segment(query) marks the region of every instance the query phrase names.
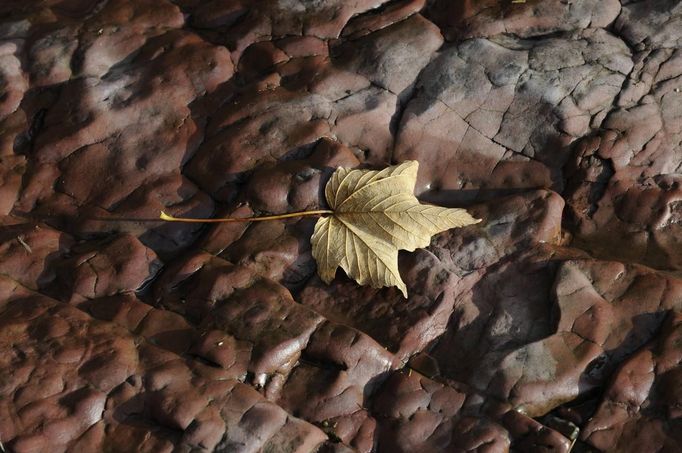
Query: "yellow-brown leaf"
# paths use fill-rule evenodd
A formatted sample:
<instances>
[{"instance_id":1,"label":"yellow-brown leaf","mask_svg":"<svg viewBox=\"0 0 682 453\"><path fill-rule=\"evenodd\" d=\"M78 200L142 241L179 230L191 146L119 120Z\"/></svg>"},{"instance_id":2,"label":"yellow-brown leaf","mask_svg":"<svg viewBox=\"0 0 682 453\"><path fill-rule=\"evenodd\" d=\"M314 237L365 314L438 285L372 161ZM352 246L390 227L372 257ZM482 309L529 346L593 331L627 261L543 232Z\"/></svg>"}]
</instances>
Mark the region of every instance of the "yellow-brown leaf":
<instances>
[{"instance_id":1,"label":"yellow-brown leaf","mask_svg":"<svg viewBox=\"0 0 682 453\"><path fill-rule=\"evenodd\" d=\"M374 287L395 286L407 297L407 289L399 274L397 259L399 250L411 251L428 246L433 235L451 228L464 226L480 222L463 209L453 209L421 204L413 194L419 162L408 161L379 171L336 169L325 189L325 196L334 215L318 219L311 239L314 257L318 265L318 272L323 281L330 283L339 267L360 284Z\"/></svg>"}]
</instances>

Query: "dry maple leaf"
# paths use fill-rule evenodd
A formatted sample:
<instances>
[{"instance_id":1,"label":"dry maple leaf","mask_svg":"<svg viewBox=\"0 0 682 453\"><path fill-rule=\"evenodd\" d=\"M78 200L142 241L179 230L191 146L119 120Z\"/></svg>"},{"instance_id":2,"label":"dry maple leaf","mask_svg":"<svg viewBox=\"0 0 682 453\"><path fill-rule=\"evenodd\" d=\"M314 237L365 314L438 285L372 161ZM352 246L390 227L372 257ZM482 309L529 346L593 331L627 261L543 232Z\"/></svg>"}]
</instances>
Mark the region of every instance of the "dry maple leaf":
<instances>
[{"instance_id":1,"label":"dry maple leaf","mask_svg":"<svg viewBox=\"0 0 682 453\"><path fill-rule=\"evenodd\" d=\"M211 219L177 218L161 212L160 218L165 221L203 223L266 221L306 216L323 216L317 222L311 239L313 255L318 265L318 272L323 281L328 284L332 281L339 266L352 278L360 284L374 287L397 286L407 299L407 289L399 274L397 258L399 249L409 251L428 246L433 235L451 228L464 226L480 222L463 209L453 209L421 204L413 194L418 168L418 161L407 161L401 164L378 171L337 168L325 188L325 195L331 210L316 210L247 218L219 218Z\"/></svg>"},{"instance_id":2,"label":"dry maple leaf","mask_svg":"<svg viewBox=\"0 0 682 453\"><path fill-rule=\"evenodd\" d=\"M465 209L453 209L421 204L413 193L416 181L418 166L418 161L408 161L379 171L337 169L325 187L325 196L333 214L318 220L311 239L313 255L318 265L318 272L322 280L328 284L332 281L339 266L352 278L361 285L369 285L373 287L397 286L407 299L407 289L398 271L398 250L412 251L428 246L432 235L453 228L478 223L480 219L474 219Z\"/></svg>"}]
</instances>

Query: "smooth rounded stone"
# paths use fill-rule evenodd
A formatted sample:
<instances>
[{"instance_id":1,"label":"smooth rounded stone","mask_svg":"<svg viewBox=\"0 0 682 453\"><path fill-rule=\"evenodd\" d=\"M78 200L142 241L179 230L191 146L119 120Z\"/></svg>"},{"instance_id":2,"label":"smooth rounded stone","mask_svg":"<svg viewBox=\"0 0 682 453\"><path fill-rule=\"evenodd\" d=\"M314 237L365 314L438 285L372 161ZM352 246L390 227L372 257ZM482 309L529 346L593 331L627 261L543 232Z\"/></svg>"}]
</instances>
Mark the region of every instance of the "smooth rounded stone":
<instances>
[{"instance_id":1,"label":"smooth rounded stone","mask_svg":"<svg viewBox=\"0 0 682 453\"><path fill-rule=\"evenodd\" d=\"M202 128L188 106L194 100L213 90L232 75L232 65L225 50L207 44L195 35L180 31L170 31L164 35L148 40L132 58L120 64L103 78L87 77L70 80L58 89L55 106L44 115L40 132L34 139L35 155L18 204L21 209L30 210L39 205L37 211L49 215L59 214L70 217L91 210L82 222L99 217L103 211L114 211L121 205L139 215L141 202L149 204L145 212L157 218L159 206L150 192L172 190L173 185L185 186L167 199L171 205L188 200L186 208L206 212L212 211L212 203L206 195L198 194L191 184L177 175L177 171L188 158L201 140ZM180 240L180 246L188 244L176 231L159 247L160 251L170 248L175 235ZM62 227L78 232L79 222L74 225L69 222ZM87 227L100 230L107 227L91 223ZM141 237L143 224L136 223L137 231Z\"/></svg>"},{"instance_id":2,"label":"smooth rounded stone","mask_svg":"<svg viewBox=\"0 0 682 453\"><path fill-rule=\"evenodd\" d=\"M69 258L61 261L57 269L57 280L55 284L60 297L63 301L74 304L88 300L111 295L136 291L153 278L162 265L154 252L146 247L134 236L122 235L105 241L97 241L81 243L73 246L69 252Z\"/></svg>"},{"instance_id":3,"label":"smooth rounded stone","mask_svg":"<svg viewBox=\"0 0 682 453\"><path fill-rule=\"evenodd\" d=\"M24 289L4 277L2 281L3 302L1 307L3 323L1 345L3 352L3 394L16 397L3 398L0 423L3 434L3 442L14 451L30 451L50 445L64 449L70 441L76 439L102 417L108 392L127 378L137 366L137 356L132 338L121 335L120 331L107 324L91 321L86 314L74 308ZM76 360L65 360L68 354Z\"/></svg>"},{"instance_id":4,"label":"smooth rounded stone","mask_svg":"<svg viewBox=\"0 0 682 453\"><path fill-rule=\"evenodd\" d=\"M446 36L451 40L478 37L488 37L507 33L523 37L541 36L562 31L591 28L605 28L615 20L621 10L621 3L617 0L578 0L569 4L560 0L528 0L520 2L506 3L493 0L464 0L457 2L451 2L447 0L437 0L429 3L426 11L427 17L443 28Z\"/></svg>"},{"instance_id":5,"label":"smooth rounded stone","mask_svg":"<svg viewBox=\"0 0 682 453\"><path fill-rule=\"evenodd\" d=\"M30 25L26 52L29 57L28 69L33 86L47 86L65 82L72 77L81 75L102 77L115 65L131 55L149 39L172 29L182 27L183 19L178 8L169 1L153 2L146 0L132 3L125 0L117 0L98 7L92 2L83 2L68 5L59 4L43 9L42 14L26 15Z\"/></svg>"},{"instance_id":6,"label":"smooth rounded stone","mask_svg":"<svg viewBox=\"0 0 682 453\"><path fill-rule=\"evenodd\" d=\"M135 171L157 174L172 165L174 169L187 159L198 129L188 105L197 98L216 89L218 85L231 77L233 73L229 55L225 50L210 45L193 34L178 30L148 40L132 58L122 63L104 77L84 77L70 81L61 88L56 106L45 114L43 129L36 139L36 157L39 162L58 162L77 152L84 153L100 144L109 152L100 158L103 166L109 164L127 165L126 169L132 178ZM163 163L158 155L162 145L165 152ZM135 149L138 143L146 144L145 149Z\"/></svg>"},{"instance_id":7,"label":"smooth rounded stone","mask_svg":"<svg viewBox=\"0 0 682 453\"><path fill-rule=\"evenodd\" d=\"M421 163L416 192L421 193L430 190L460 191L471 200L501 189L562 188L561 168L570 156L569 144L589 132L590 119L601 115L610 108L632 66L630 51L624 43L603 30L591 29L555 38L542 38L528 42L517 38L475 39L446 47L422 71L416 85L417 93L407 104L398 127L394 159L416 159Z\"/></svg>"},{"instance_id":8,"label":"smooth rounded stone","mask_svg":"<svg viewBox=\"0 0 682 453\"><path fill-rule=\"evenodd\" d=\"M26 160L25 156L15 155L1 155L0 149L0 215L4 216L9 214L18 198L22 185L22 177L26 167Z\"/></svg>"},{"instance_id":9,"label":"smooth rounded stone","mask_svg":"<svg viewBox=\"0 0 682 453\"><path fill-rule=\"evenodd\" d=\"M485 445L486 451L500 453L509 451L511 440L508 432L493 420L482 414L468 414L463 409L471 395L429 379L414 372L394 372L374 400L373 410L377 413L378 431L378 452L449 451L478 451L478 446Z\"/></svg>"},{"instance_id":10,"label":"smooth rounded stone","mask_svg":"<svg viewBox=\"0 0 682 453\"><path fill-rule=\"evenodd\" d=\"M575 438L571 440L560 433L515 410L509 410L498 420L509 432L513 440L513 447L521 451L534 451L539 447L550 451L565 453L570 453L573 448Z\"/></svg>"},{"instance_id":11,"label":"smooth rounded stone","mask_svg":"<svg viewBox=\"0 0 682 453\"><path fill-rule=\"evenodd\" d=\"M515 368L508 357L513 351L552 335L554 324L552 320L554 308L549 296L553 283L557 265L544 257L524 254L512 254L478 271L468 278L474 281L455 296L455 310L446 330L431 351L438 364L442 375L470 385L480 391L500 396L503 400L512 399L513 395L506 393L509 389L500 390L497 386L498 375L511 372L508 368ZM518 364L519 370L527 370L523 365ZM554 382L548 377L548 386ZM548 359L547 367L554 362ZM538 363L542 364L542 358L538 358Z\"/></svg>"},{"instance_id":12,"label":"smooth rounded stone","mask_svg":"<svg viewBox=\"0 0 682 453\"><path fill-rule=\"evenodd\" d=\"M295 368L282 388L281 397L277 401L284 409L318 425L327 433L339 438L343 442L350 445L363 452L370 452L374 443L374 426L367 430L364 425L375 423L371 417L363 407L363 396L362 387L353 386L343 371L329 370L319 367L302 364Z\"/></svg>"},{"instance_id":13,"label":"smooth rounded stone","mask_svg":"<svg viewBox=\"0 0 682 453\"><path fill-rule=\"evenodd\" d=\"M24 133L28 127L26 116L22 109L18 109L13 113L0 120L0 130L3 131L0 135L0 157L3 161L2 165L3 169L2 184L3 190L6 191L11 187L11 196L8 192L5 199L3 196L4 207L8 205L11 200L13 205L16 200L17 194L13 192L18 188L14 187L15 181L15 177L13 173L8 174L7 169L11 162L26 157L17 155L16 150L21 147L21 143L25 137ZM16 174L23 175L25 168L16 168Z\"/></svg>"},{"instance_id":14,"label":"smooth rounded stone","mask_svg":"<svg viewBox=\"0 0 682 453\"><path fill-rule=\"evenodd\" d=\"M289 56L274 44L274 43L267 41L257 42L248 47L240 58L237 69L240 78L247 80L252 80L274 71L276 65L280 64L289 60Z\"/></svg>"},{"instance_id":15,"label":"smooth rounded stone","mask_svg":"<svg viewBox=\"0 0 682 453\"><path fill-rule=\"evenodd\" d=\"M290 416L250 387L232 380L225 375L209 372L198 363L152 345L153 339L163 343L153 325L173 327L169 319L153 320L162 310L148 310L137 329L142 337L134 336L129 330L136 321L131 317L131 300L118 307L127 313L113 314L112 322L94 320L81 310L26 290L2 276L0 285L3 332L0 338L3 359L4 383L0 419L4 445L15 451L32 451L50 446L64 452L75 444L87 451L101 451L105 445L123 447L135 439L149 445L149 451L198 448L210 451L220 442L241 445L245 452L292 442L307 453L327 438L323 432L311 425ZM93 312L108 316L92 304ZM175 329L182 327L178 316Z\"/></svg>"},{"instance_id":16,"label":"smooth rounded stone","mask_svg":"<svg viewBox=\"0 0 682 453\"><path fill-rule=\"evenodd\" d=\"M463 277L477 270L485 268L516 253L545 244L550 245L560 245L565 241L562 237L562 213L565 203L559 194L550 191L538 190L519 195L513 195L469 207L468 211L476 218L482 219L481 224L471 227L448 230L434 237L428 249L436 256L453 272ZM434 192L429 194L428 199L447 205L450 201L447 193Z\"/></svg>"},{"instance_id":17,"label":"smooth rounded stone","mask_svg":"<svg viewBox=\"0 0 682 453\"><path fill-rule=\"evenodd\" d=\"M582 440L603 452L675 451L682 440L677 425L680 415L680 404L682 400L679 384L682 373L680 366L682 355L679 345L682 338L682 315L677 311L670 314L656 339L633 355L616 371L605 393L597 411L587 424L582 434Z\"/></svg>"},{"instance_id":18,"label":"smooth rounded stone","mask_svg":"<svg viewBox=\"0 0 682 453\"><path fill-rule=\"evenodd\" d=\"M680 7L676 1L449 1L141 0L23 2L0 1L0 215L0 382L0 440L8 451L255 451L320 452L571 450L570 436L553 417L565 416L583 432L578 448L608 451L676 451L679 407L677 318L682 298L679 271L681 99ZM339 166L377 168L409 159L421 161L417 192L424 202L468 208L483 223L438 234L426 250L401 254L400 268L411 295L407 301L392 289L359 288L340 272L330 286L317 280L309 242L315 218L265 223L205 225L159 222L159 212L188 217L252 216L325 208L321 190L329 174ZM624 263L642 263L662 271Z\"/></svg>"},{"instance_id":19,"label":"smooth rounded stone","mask_svg":"<svg viewBox=\"0 0 682 453\"><path fill-rule=\"evenodd\" d=\"M356 453L356 450L344 444L339 442L328 441L321 445L321 446L317 453Z\"/></svg>"},{"instance_id":20,"label":"smooth rounded stone","mask_svg":"<svg viewBox=\"0 0 682 453\"><path fill-rule=\"evenodd\" d=\"M207 361L211 364L215 364L229 372L226 376L242 381L246 378L253 345L248 342L238 340L222 331L214 330L198 335L193 335L194 343L188 352Z\"/></svg>"},{"instance_id":21,"label":"smooth rounded stone","mask_svg":"<svg viewBox=\"0 0 682 453\"><path fill-rule=\"evenodd\" d=\"M176 255L178 251L195 242L205 228L200 224L162 222L157 218L162 211L177 217L187 217L206 218L211 216L215 209L214 201L187 178L178 173L171 173L142 185L117 204L114 212L95 206L64 206L66 211L80 220L74 225L64 225L64 229L73 230L75 235L88 237L106 234L130 234L136 236L140 242L154 251L161 259L166 260Z\"/></svg>"},{"instance_id":22,"label":"smooth rounded stone","mask_svg":"<svg viewBox=\"0 0 682 453\"><path fill-rule=\"evenodd\" d=\"M437 27L420 15L416 14L402 21L359 38L343 42L332 50L333 61L339 66L363 75L373 83L394 93L400 94L411 87L424 66L428 64L432 56L443 45L443 39Z\"/></svg>"},{"instance_id":23,"label":"smooth rounded stone","mask_svg":"<svg viewBox=\"0 0 682 453\"><path fill-rule=\"evenodd\" d=\"M79 38L78 64L73 64L82 75L102 77L117 63L123 60L144 45L147 40L170 30L180 28L184 23L183 17L179 9L169 1L156 2L148 0L133 3L125 0L110 1L94 15L88 18Z\"/></svg>"},{"instance_id":24,"label":"smooth rounded stone","mask_svg":"<svg viewBox=\"0 0 682 453\"><path fill-rule=\"evenodd\" d=\"M27 50L29 57L29 71L32 86L48 86L68 81L73 76L72 63L79 44L78 37L78 28L71 26L66 26L62 28L51 29L47 27L44 31L41 27L34 27L33 38Z\"/></svg>"}]
</instances>

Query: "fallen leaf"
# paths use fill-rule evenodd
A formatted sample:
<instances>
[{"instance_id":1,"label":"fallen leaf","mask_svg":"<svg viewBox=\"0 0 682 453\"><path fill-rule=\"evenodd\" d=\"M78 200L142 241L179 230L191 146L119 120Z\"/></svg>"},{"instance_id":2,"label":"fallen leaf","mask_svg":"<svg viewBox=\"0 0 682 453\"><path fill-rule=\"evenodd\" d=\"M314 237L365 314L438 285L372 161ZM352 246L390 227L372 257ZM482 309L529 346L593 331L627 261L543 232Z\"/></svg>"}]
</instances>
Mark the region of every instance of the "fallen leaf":
<instances>
[{"instance_id":1,"label":"fallen leaf","mask_svg":"<svg viewBox=\"0 0 682 453\"><path fill-rule=\"evenodd\" d=\"M419 203L413 193L417 175L418 161L409 161L378 171L337 168L325 188L325 196L333 214L317 221L312 238L312 252L318 266L318 273L324 282L331 283L339 266L360 285L369 285L376 288L396 285L407 299L407 289L398 271L398 250L412 251L428 246L433 235L449 229L479 223L466 210L446 208Z\"/></svg>"}]
</instances>

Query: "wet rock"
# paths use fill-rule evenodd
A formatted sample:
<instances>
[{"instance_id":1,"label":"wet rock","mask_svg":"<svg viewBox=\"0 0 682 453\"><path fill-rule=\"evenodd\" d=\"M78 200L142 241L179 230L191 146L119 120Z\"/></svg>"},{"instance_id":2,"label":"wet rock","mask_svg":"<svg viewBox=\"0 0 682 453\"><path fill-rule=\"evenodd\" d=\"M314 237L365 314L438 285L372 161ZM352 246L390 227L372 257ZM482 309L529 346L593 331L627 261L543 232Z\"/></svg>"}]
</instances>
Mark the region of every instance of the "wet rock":
<instances>
[{"instance_id":1,"label":"wet rock","mask_svg":"<svg viewBox=\"0 0 682 453\"><path fill-rule=\"evenodd\" d=\"M17 41L0 41L0 73L0 120L1 120L16 111L28 87L28 83L27 78L21 67L21 43Z\"/></svg>"},{"instance_id":2,"label":"wet rock","mask_svg":"<svg viewBox=\"0 0 682 453\"><path fill-rule=\"evenodd\" d=\"M62 261L73 243L73 239L68 235L38 223L25 223L20 219L4 216L2 224L2 233L0 237L0 273L15 280L26 287L35 290L49 286L56 279L58 268L57 263Z\"/></svg>"},{"instance_id":3,"label":"wet rock","mask_svg":"<svg viewBox=\"0 0 682 453\"><path fill-rule=\"evenodd\" d=\"M24 156L10 155L4 155L0 157L0 215L4 216L9 214L18 198L21 189L22 177L26 164L26 160Z\"/></svg>"},{"instance_id":4,"label":"wet rock","mask_svg":"<svg viewBox=\"0 0 682 453\"><path fill-rule=\"evenodd\" d=\"M335 139L344 145L361 150L367 162L375 164L385 163L393 143L390 124L396 109L397 96L387 90L371 85L370 80L356 73L336 68L325 56L293 59L280 67L263 82L249 85L236 94L233 100L220 108L208 126L206 139L186 167L187 174L216 199L231 202L236 196L236 190L260 165L270 165L278 161L295 159L307 155L321 138Z\"/></svg>"},{"instance_id":5,"label":"wet rock","mask_svg":"<svg viewBox=\"0 0 682 453\"><path fill-rule=\"evenodd\" d=\"M219 38L234 50L234 59L238 60L243 50L258 40L283 36L307 35L324 39L337 37L348 20L353 16L382 5L384 0L355 0L348 2L336 0L328 2L309 2L301 0L271 0L255 3L240 0L234 1L217 0L199 3L182 1L178 3L187 3L187 9L192 12L192 23L200 28L219 29Z\"/></svg>"},{"instance_id":6,"label":"wet rock","mask_svg":"<svg viewBox=\"0 0 682 453\"><path fill-rule=\"evenodd\" d=\"M397 360L406 361L411 355L424 349L428 343L443 333L454 307L455 295L462 284L431 252L419 250L411 254L399 257L399 264L401 275L407 286L410 296L406 301L396 288L386 288L379 290L367 287L360 287L339 272L333 285L327 286L316 277L304 288L297 298L303 304L321 313L330 320L352 326L367 333L374 339L395 354Z\"/></svg>"},{"instance_id":7,"label":"wet rock","mask_svg":"<svg viewBox=\"0 0 682 453\"><path fill-rule=\"evenodd\" d=\"M212 228L197 245L201 248L237 264L248 267L291 288L300 287L316 270L311 252L310 239L315 221L313 217L283 221L260 222L237 224L219 224ZM249 179L239 199L239 206L220 215L227 217L250 217L262 213L277 214L325 208L322 189L333 169L339 166L356 167L360 162L351 149L333 140L323 139L315 146L311 155L304 159L262 165Z\"/></svg>"},{"instance_id":8,"label":"wet rock","mask_svg":"<svg viewBox=\"0 0 682 453\"><path fill-rule=\"evenodd\" d=\"M325 321L314 333L303 353L304 360L293 371L283 386L278 403L289 412L315 423L325 431L361 452L372 452L375 444L375 428L376 422L364 406L384 377L384 373L388 371L393 361L392 355L365 334L345 326Z\"/></svg>"},{"instance_id":9,"label":"wet rock","mask_svg":"<svg viewBox=\"0 0 682 453\"><path fill-rule=\"evenodd\" d=\"M343 29L342 38L354 39L382 29L407 18L420 11L425 6L426 0L403 0L396 2L392 2L380 9L368 12L351 18Z\"/></svg>"},{"instance_id":10,"label":"wet rock","mask_svg":"<svg viewBox=\"0 0 682 453\"><path fill-rule=\"evenodd\" d=\"M425 451L677 451L680 282L680 169L682 64L679 2L668 0L385 1L221 0L57 0L48 2L0 1L0 414L0 446L9 451L198 451L327 453ZM376 168L409 159L421 162L416 194L425 202L468 208L482 223L435 236L427 249L400 255L400 269L411 296L357 286L340 272L330 285L320 283L309 247L315 218L205 225L160 222L160 210L178 217L246 217L326 208L321 190L335 167Z\"/></svg>"},{"instance_id":11,"label":"wet rock","mask_svg":"<svg viewBox=\"0 0 682 453\"><path fill-rule=\"evenodd\" d=\"M680 443L680 432L674 427L679 416L680 401L679 380L681 375L679 342L682 331L682 318L678 311L670 314L657 338L634 354L619 368L611 382L596 413L588 423L582 437L587 443L604 452L618 451L627 452L654 450L665 451L674 451Z\"/></svg>"}]
</instances>

